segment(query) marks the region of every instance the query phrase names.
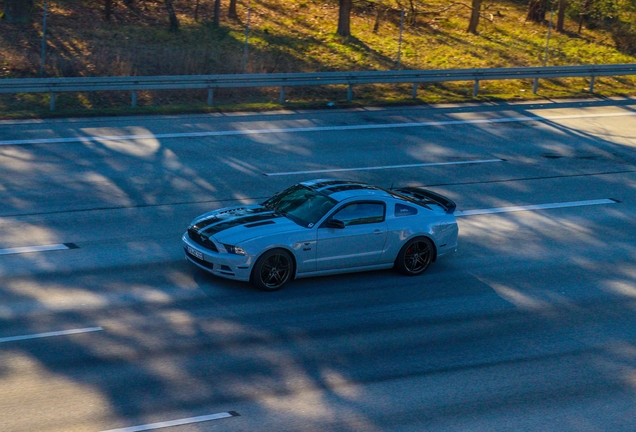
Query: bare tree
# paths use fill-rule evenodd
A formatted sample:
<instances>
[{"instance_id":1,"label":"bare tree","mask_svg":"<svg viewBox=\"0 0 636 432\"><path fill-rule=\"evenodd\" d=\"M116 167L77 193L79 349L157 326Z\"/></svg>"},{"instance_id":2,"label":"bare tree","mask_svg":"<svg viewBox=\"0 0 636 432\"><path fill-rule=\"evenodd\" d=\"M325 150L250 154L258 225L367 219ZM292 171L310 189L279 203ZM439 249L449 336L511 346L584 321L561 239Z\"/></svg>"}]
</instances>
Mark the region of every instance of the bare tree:
<instances>
[{"instance_id":1,"label":"bare tree","mask_svg":"<svg viewBox=\"0 0 636 432\"><path fill-rule=\"evenodd\" d=\"M578 29L578 33L580 34L582 30L582 27L584 19L587 18L591 4L591 0L585 0L585 5L584 3L583 9L580 15L580 17Z\"/></svg>"},{"instance_id":2,"label":"bare tree","mask_svg":"<svg viewBox=\"0 0 636 432\"><path fill-rule=\"evenodd\" d=\"M549 9L549 4L548 0L530 0L528 12L526 20L533 21L538 23L542 23L545 21L545 17L546 13Z\"/></svg>"},{"instance_id":3,"label":"bare tree","mask_svg":"<svg viewBox=\"0 0 636 432\"><path fill-rule=\"evenodd\" d=\"M8 22L17 23L28 23L31 19L31 14L33 7L33 0L5 0L5 8L4 15Z\"/></svg>"},{"instance_id":4,"label":"bare tree","mask_svg":"<svg viewBox=\"0 0 636 432\"><path fill-rule=\"evenodd\" d=\"M466 31L473 34L477 34L477 27L478 27L481 10L482 0L472 0L471 14L468 27Z\"/></svg>"},{"instance_id":5,"label":"bare tree","mask_svg":"<svg viewBox=\"0 0 636 432\"><path fill-rule=\"evenodd\" d=\"M233 18L238 18L237 9L237 0L230 0L229 8L228 13L228 17Z\"/></svg>"},{"instance_id":6,"label":"bare tree","mask_svg":"<svg viewBox=\"0 0 636 432\"><path fill-rule=\"evenodd\" d=\"M178 31L179 27L179 22L175 12L174 9L172 0L165 0L165 5L168 13L170 24L170 31Z\"/></svg>"},{"instance_id":7,"label":"bare tree","mask_svg":"<svg viewBox=\"0 0 636 432\"><path fill-rule=\"evenodd\" d=\"M213 25L215 27L219 27L220 23L220 5L221 1L219 0L215 0L214 6Z\"/></svg>"},{"instance_id":8,"label":"bare tree","mask_svg":"<svg viewBox=\"0 0 636 432\"><path fill-rule=\"evenodd\" d=\"M369 3L373 3L376 14L373 29L373 33L378 33L380 25L382 20L386 19L387 15L393 11L399 11L403 8L399 0L395 1L398 9L396 10L391 3L391 1L383 0L375 0Z\"/></svg>"},{"instance_id":9,"label":"bare tree","mask_svg":"<svg viewBox=\"0 0 636 432\"><path fill-rule=\"evenodd\" d=\"M379 30L382 12L381 7L377 6L376 7L376 15L373 28L373 33L375 33L377 34Z\"/></svg>"},{"instance_id":10,"label":"bare tree","mask_svg":"<svg viewBox=\"0 0 636 432\"><path fill-rule=\"evenodd\" d=\"M347 37L351 35L350 24L350 17L352 8L352 4L353 0L339 0L339 14L338 21L337 34L344 37Z\"/></svg>"},{"instance_id":11,"label":"bare tree","mask_svg":"<svg viewBox=\"0 0 636 432\"><path fill-rule=\"evenodd\" d=\"M565 10L566 12L567 4L567 0L559 0L558 3L558 9L557 18L556 31L562 33L564 32Z\"/></svg>"},{"instance_id":12,"label":"bare tree","mask_svg":"<svg viewBox=\"0 0 636 432\"><path fill-rule=\"evenodd\" d=\"M105 0L104 7L104 16L106 21L110 21L112 14L112 0Z\"/></svg>"}]
</instances>

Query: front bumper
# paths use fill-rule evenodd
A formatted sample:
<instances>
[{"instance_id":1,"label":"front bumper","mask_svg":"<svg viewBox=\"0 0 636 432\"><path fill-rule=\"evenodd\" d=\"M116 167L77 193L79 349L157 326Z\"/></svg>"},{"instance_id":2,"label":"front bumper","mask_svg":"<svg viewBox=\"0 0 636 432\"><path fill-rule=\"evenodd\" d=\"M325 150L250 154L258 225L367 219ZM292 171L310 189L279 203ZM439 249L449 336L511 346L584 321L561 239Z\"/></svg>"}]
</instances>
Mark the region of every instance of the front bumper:
<instances>
[{"instance_id":1,"label":"front bumper","mask_svg":"<svg viewBox=\"0 0 636 432\"><path fill-rule=\"evenodd\" d=\"M182 237L183 246L186 259L195 265L204 270L217 276L240 281L249 281L253 259L249 256L228 253L214 252L199 245L191 240L186 232Z\"/></svg>"}]
</instances>

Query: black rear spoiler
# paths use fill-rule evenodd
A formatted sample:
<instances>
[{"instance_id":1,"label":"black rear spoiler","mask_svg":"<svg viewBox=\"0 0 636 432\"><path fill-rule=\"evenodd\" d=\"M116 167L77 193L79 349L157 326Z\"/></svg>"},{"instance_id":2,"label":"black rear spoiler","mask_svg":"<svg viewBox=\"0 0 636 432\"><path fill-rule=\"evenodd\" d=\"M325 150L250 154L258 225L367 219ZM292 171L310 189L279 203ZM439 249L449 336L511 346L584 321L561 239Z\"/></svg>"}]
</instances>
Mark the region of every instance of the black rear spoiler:
<instances>
[{"instance_id":1,"label":"black rear spoiler","mask_svg":"<svg viewBox=\"0 0 636 432\"><path fill-rule=\"evenodd\" d=\"M409 187L405 188L395 189L395 191L412 199L422 204L435 204L444 208L447 214L453 214L456 208L455 202L441 195L426 189L415 187Z\"/></svg>"}]
</instances>

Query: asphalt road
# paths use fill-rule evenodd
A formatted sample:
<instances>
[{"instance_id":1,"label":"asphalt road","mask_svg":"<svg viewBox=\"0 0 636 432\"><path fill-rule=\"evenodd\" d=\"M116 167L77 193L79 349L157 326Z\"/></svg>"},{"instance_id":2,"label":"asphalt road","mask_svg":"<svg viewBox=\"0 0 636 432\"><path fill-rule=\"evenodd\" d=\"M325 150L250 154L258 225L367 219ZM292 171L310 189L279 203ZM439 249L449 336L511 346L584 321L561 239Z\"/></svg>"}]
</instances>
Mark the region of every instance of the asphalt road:
<instances>
[{"instance_id":1,"label":"asphalt road","mask_svg":"<svg viewBox=\"0 0 636 432\"><path fill-rule=\"evenodd\" d=\"M173 432L217 431L636 431L636 98L522 104L456 105L398 108L238 114L0 122L0 431L120 431L161 430ZM277 293L262 293L246 284L217 279L184 262L179 238L191 219L204 211L241 202L257 202L297 181L325 177L345 177L385 186L426 185L458 202L459 253L435 263L425 275L413 279L388 271L299 280Z\"/></svg>"}]
</instances>

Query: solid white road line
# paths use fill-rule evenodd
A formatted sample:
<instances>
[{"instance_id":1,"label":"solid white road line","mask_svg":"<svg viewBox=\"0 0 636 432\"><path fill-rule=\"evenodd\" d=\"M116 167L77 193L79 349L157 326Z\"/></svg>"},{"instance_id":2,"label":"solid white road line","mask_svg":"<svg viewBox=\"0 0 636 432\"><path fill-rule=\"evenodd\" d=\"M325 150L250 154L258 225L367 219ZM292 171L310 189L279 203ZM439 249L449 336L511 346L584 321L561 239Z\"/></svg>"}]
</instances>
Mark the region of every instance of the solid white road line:
<instances>
[{"instance_id":1,"label":"solid white road line","mask_svg":"<svg viewBox=\"0 0 636 432\"><path fill-rule=\"evenodd\" d=\"M99 331L103 331L103 328L99 327L92 327L88 328L76 329L68 330L51 332L36 334L17 336L8 337L0 338L0 343L32 339L51 337L93 332Z\"/></svg>"},{"instance_id":2,"label":"solid white road line","mask_svg":"<svg viewBox=\"0 0 636 432\"><path fill-rule=\"evenodd\" d=\"M17 247L13 248L0 249L0 255L5 255L26 253L37 252L50 251L61 250L74 249L78 248L75 244L71 243L66 243L62 244L58 244L38 246Z\"/></svg>"},{"instance_id":3,"label":"solid white road line","mask_svg":"<svg viewBox=\"0 0 636 432\"><path fill-rule=\"evenodd\" d=\"M539 121L548 121L572 119L635 116L636 112L622 112L620 113L609 113L550 116L543 117L537 116L528 116L507 118L460 120L402 123L373 124L338 126L325 126L271 129L254 129L181 133L146 134L134 135L85 136L81 137L34 139L0 141L0 145L50 144L59 143L73 143L78 142L85 143L103 141L120 141L150 139L183 138L193 138L223 136L262 134L289 133L339 131L347 131L381 129L423 127L468 124L482 124Z\"/></svg>"},{"instance_id":4,"label":"solid white road line","mask_svg":"<svg viewBox=\"0 0 636 432\"><path fill-rule=\"evenodd\" d=\"M487 160L481 160L463 161L447 162L412 164L400 165L380 166L356 168L330 169L302 171L271 173L265 173L266 176L281 176L301 174L327 173L334 172L359 171L404 168L438 166L451 165L472 164L498 162L503 162L503 159L491 159Z\"/></svg>"},{"instance_id":5,"label":"solid white road line","mask_svg":"<svg viewBox=\"0 0 636 432\"><path fill-rule=\"evenodd\" d=\"M240 414L232 411L230 412L225 412L209 415L181 419L169 421L155 423L136 426L117 429L112 429L104 432L137 432L176 426L213 420L237 416Z\"/></svg>"},{"instance_id":6,"label":"solid white road line","mask_svg":"<svg viewBox=\"0 0 636 432\"><path fill-rule=\"evenodd\" d=\"M557 203L533 205L504 207L498 208L483 209L460 211L456 211L455 213L456 217L499 213L538 210L559 208L609 204L617 204L619 201L611 199L600 199L598 200L593 200Z\"/></svg>"}]
</instances>

